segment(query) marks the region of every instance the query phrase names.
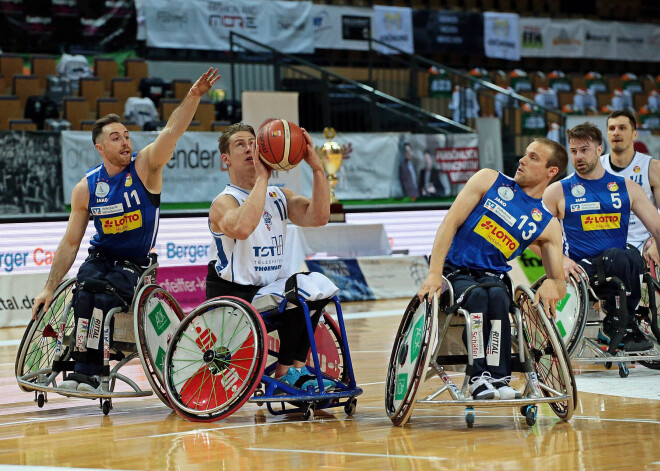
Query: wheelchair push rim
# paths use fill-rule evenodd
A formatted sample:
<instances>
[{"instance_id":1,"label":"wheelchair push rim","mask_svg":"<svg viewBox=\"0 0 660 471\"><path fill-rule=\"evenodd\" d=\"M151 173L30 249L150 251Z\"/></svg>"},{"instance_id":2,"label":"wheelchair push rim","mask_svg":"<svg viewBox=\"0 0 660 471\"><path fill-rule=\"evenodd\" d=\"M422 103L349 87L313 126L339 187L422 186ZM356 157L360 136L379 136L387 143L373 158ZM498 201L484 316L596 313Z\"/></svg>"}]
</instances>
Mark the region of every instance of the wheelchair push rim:
<instances>
[{"instance_id":1,"label":"wheelchair push rim","mask_svg":"<svg viewBox=\"0 0 660 471\"><path fill-rule=\"evenodd\" d=\"M385 407L387 413L394 425L401 426L407 422L414 408L416 395L429 366L431 347L437 333L437 293L430 304L426 298L421 302L416 295L412 298L404 313L398 329L388 366L388 372L386 384Z\"/></svg>"},{"instance_id":2,"label":"wheelchair push rim","mask_svg":"<svg viewBox=\"0 0 660 471\"><path fill-rule=\"evenodd\" d=\"M73 300L73 291L76 281L75 277L62 282L55 291L52 303L46 311L42 309L38 312L36 320L32 319L26 329L17 352L15 367L15 376L20 378L45 368L50 368L54 360L60 321L63 313ZM65 340L71 337L74 327L73 309L71 308L66 320L65 335ZM70 353L63 344L64 354L60 359L67 360ZM26 392L30 391L19 383L19 388Z\"/></svg>"},{"instance_id":3,"label":"wheelchair push rim","mask_svg":"<svg viewBox=\"0 0 660 471\"><path fill-rule=\"evenodd\" d=\"M546 397L553 397L552 393L543 387L544 385L563 395L570 396L567 400L549 403L555 414L563 420L570 420L577 403L577 391L570 361L565 347L556 329L555 323L550 321L545 314L541 304L540 309L533 307L534 295L527 287L517 286L515 293L516 303L521 312L523 335L528 354L531 359L533 368L539 381L542 385L542 392Z\"/></svg>"},{"instance_id":4,"label":"wheelchair push rim","mask_svg":"<svg viewBox=\"0 0 660 471\"><path fill-rule=\"evenodd\" d=\"M557 318L552 321L556 326L557 332L563 341L568 354L572 355L579 345L582 338L586 324L588 311L588 288L586 284L583 280L576 280L571 274L570 282L566 282L567 294L557 305ZM530 287L534 293L546 278L544 274Z\"/></svg>"},{"instance_id":5,"label":"wheelchair push rim","mask_svg":"<svg viewBox=\"0 0 660 471\"><path fill-rule=\"evenodd\" d=\"M241 407L250 397L258 385L264 370L267 355L265 341L265 328L261 317L250 304L234 297L218 297L203 303L186 316L176 330L168 346L165 362L165 382L168 398L176 412L193 421L211 422L229 416Z\"/></svg>"},{"instance_id":6,"label":"wheelchair push rim","mask_svg":"<svg viewBox=\"0 0 660 471\"><path fill-rule=\"evenodd\" d=\"M182 309L174 297L158 285L152 284L143 287L139 292L136 298L134 321L134 327L136 342L136 348L147 379L152 389L162 402L169 407L172 407L167 398L163 370L167 347L169 340L185 315Z\"/></svg>"}]
</instances>

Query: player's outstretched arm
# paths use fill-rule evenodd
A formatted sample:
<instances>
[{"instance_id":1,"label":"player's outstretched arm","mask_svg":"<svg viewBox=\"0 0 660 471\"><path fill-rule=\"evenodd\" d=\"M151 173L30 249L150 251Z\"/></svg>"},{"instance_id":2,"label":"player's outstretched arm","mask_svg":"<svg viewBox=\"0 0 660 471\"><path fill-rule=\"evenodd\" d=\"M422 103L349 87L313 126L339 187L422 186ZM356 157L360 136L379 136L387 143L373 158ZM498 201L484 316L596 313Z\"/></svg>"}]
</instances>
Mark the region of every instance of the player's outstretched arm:
<instances>
[{"instance_id":1,"label":"player's outstretched arm","mask_svg":"<svg viewBox=\"0 0 660 471\"><path fill-rule=\"evenodd\" d=\"M136 161L136 167L141 179L149 191L153 193L160 193L162 186L162 170L172 157L177 142L189 126L196 111L202 96L210 90L220 77L217 69L209 68L193 85L182 102L171 115L167 123L154 142L147 146L139 152L139 157Z\"/></svg>"},{"instance_id":2,"label":"player's outstretched arm","mask_svg":"<svg viewBox=\"0 0 660 471\"><path fill-rule=\"evenodd\" d=\"M445 259L457 230L464 222L497 178L499 172L489 169L482 169L470 178L463 189L459 193L439 227L434 240L431 256L429 272L418 292L420 300L426 295L430 297L437 291L442 290L442 276Z\"/></svg>"},{"instance_id":3,"label":"player's outstretched arm","mask_svg":"<svg viewBox=\"0 0 660 471\"><path fill-rule=\"evenodd\" d=\"M82 179L73 189L71 203L71 213L68 222L65 234L58 246L44 290L36 297L32 310L33 318L35 318L39 307L43 305L43 309L48 309L53 299L53 295L55 290L63 278L72 266L77 254L89 220L89 212L88 208L89 200L89 193L86 179Z\"/></svg>"}]
</instances>

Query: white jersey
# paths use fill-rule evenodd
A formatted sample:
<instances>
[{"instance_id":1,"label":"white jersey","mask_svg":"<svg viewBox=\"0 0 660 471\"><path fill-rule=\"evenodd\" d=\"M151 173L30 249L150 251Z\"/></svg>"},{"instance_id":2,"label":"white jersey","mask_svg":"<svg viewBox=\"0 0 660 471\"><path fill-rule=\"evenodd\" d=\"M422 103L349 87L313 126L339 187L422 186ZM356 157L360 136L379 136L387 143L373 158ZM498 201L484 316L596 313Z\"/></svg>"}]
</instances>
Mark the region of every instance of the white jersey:
<instances>
[{"instance_id":1,"label":"white jersey","mask_svg":"<svg viewBox=\"0 0 660 471\"><path fill-rule=\"evenodd\" d=\"M268 186L263 215L258 225L252 234L245 240L238 240L231 238L224 234L211 231L217 250L217 260L215 266L218 276L225 280L243 285L264 286L278 279L284 263L284 250L286 238L287 214L287 204L286 197L281 189L275 186ZM229 184L220 195L229 195L235 198L239 205L243 204L250 192L236 186Z\"/></svg>"},{"instance_id":2,"label":"white jersey","mask_svg":"<svg viewBox=\"0 0 660 471\"><path fill-rule=\"evenodd\" d=\"M629 165L622 170L618 172L612 169L609 153L601 156L601 162L606 171L632 180L640 185L652 203L657 206L649 179L649 173L650 163L653 158L650 156L636 151L635 154ZM651 235L635 214L631 213L630 216L627 243L635 247L641 251L644 243Z\"/></svg>"}]
</instances>

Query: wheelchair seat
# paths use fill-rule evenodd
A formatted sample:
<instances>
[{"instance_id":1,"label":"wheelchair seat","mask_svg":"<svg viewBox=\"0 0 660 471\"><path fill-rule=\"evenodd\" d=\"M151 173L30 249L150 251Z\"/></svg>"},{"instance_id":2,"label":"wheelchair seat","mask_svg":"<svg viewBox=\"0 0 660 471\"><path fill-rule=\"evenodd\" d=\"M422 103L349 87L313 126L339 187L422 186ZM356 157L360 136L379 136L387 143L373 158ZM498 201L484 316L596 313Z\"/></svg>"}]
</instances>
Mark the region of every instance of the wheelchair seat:
<instances>
[{"instance_id":1,"label":"wheelchair seat","mask_svg":"<svg viewBox=\"0 0 660 471\"><path fill-rule=\"evenodd\" d=\"M466 407L465 416L467 425L471 428L474 423L474 406L517 405L530 426L536 422L537 403L548 403L558 417L564 420L569 420L577 403L577 392L569 358L552 324L543 311L543 307L537 308L533 307L534 293L524 286L518 286L514 292L511 318L512 340L512 369L523 373L526 380L522 398L501 400L475 400L468 394L469 374L472 364L472 351L466 347L461 338L463 328L471 328L470 313L462 307L461 299L455 305L453 288L450 282L444 277L444 289L440 296L436 293L430 301L426 298L421 302L417 296L413 297L405 311L396 336L390 359L386 384L385 409L394 425L403 426L411 415L416 403L439 405L462 405ZM436 376L440 377L444 385L423 399L416 399L420 386ZM467 372L461 387L457 386L445 371L446 366L455 369L466 368Z\"/></svg>"},{"instance_id":2,"label":"wheelchair seat","mask_svg":"<svg viewBox=\"0 0 660 471\"><path fill-rule=\"evenodd\" d=\"M41 408L47 400L47 393L52 392L66 396L100 400L100 406L106 416L112 408L112 399L118 397L138 397L151 395L153 391L143 390L134 381L118 372L127 363L139 355L149 383L156 394L168 407L162 375L162 362L167 344L167 339L184 315L182 310L174 298L160 287L149 283L154 280L158 261L153 257L150 264L141 275L131 303L123 302L124 306L111 309L105 316L104 330L110 333L110 325L114 318L114 330L112 339L104 333L104 371L101 377L101 384L95 391L82 391L59 388L58 384L73 367L71 356L75 342L73 304L74 288L84 286L73 277L62 282L55 291L53 300L48 310L41 309L27 327L17 353L15 371L19 387L24 391L34 391L37 404ZM90 289L113 291L104 281L92 281ZM117 380L129 386L130 390L126 392L114 390ZM118 361L111 370L109 361Z\"/></svg>"}]
</instances>

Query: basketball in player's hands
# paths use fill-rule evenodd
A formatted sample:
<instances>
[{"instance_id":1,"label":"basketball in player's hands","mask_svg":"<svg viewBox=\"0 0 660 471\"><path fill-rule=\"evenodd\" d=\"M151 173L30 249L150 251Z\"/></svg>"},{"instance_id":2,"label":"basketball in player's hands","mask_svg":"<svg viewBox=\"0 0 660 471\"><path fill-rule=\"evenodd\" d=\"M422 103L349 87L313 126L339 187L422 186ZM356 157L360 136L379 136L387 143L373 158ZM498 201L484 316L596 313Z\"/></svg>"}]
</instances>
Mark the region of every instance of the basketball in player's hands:
<instances>
[{"instance_id":1,"label":"basketball in player's hands","mask_svg":"<svg viewBox=\"0 0 660 471\"><path fill-rule=\"evenodd\" d=\"M291 170L301 162L306 154L307 142L300 127L293 122L281 119L270 120L260 128L257 135L257 146L261 160L268 165L274 170L283 171Z\"/></svg>"}]
</instances>

